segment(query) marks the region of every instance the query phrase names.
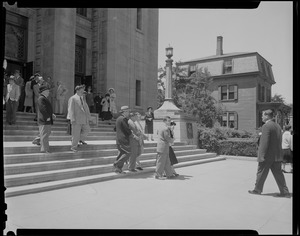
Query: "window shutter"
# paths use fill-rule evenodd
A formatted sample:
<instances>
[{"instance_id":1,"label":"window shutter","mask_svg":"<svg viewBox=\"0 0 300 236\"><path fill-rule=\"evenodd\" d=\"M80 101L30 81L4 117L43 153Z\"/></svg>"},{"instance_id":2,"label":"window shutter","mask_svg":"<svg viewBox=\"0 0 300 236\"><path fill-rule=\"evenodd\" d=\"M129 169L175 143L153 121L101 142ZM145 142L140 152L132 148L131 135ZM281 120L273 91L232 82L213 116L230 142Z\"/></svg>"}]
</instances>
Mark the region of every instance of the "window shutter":
<instances>
[{"instance_id":1,"label":"window shutter","mask_svg":"<svg viewBox=\"0 0 300 236\"><path fill-rule=\"evenodd\" d=\"M221 90L221 86L219 86L218 89L218 100L221 101L221 95L222 91Z\"/></svg>"},{"instance_id":2,"label":"window shutter","mask_svg":"<svg viewBox=\"0 0 300 236\"><path fill-rule=\"evenodd\" d=\"M237 129L238 129L238 114L236 111L234 114L234 121L235 119L234 124L234 128Z\"/></svg>"},{"instance_id":3,"label":"window shutter","mask_svg":"<svg viewBox=\"0 0 300 236\"><path fill-rule=\"evenodd\" d=\"M237 100L238 98L238 86L236 85L234 85L234 99Z\"/></svg>"}]
</instances>

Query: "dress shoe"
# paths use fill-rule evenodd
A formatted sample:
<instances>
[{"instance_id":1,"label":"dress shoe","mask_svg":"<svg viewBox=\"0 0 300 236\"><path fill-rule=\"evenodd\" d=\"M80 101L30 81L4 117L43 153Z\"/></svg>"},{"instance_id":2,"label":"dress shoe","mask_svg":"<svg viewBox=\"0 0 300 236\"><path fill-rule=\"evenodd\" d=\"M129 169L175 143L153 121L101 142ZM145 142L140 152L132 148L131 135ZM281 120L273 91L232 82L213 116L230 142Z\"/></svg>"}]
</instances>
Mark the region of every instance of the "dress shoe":
<instances>
[{"instance_id":1,"label":"dress shoe","mask_svg":"<svg viewBox=\"0 0 300 236\"><path fill-rule=\"evenodd\" d=\"M115 171L115 173L120 174L126 174L126 172L122 171L122 170L117 168Z\"/></svg>"},{"instance_id":2,"label":"dress shoe","mask_svg":"<svg viewBox=\"0 0 300 236\"><path fill-rule=\"evenodd\" d=\"M74 152L78 152L78 150L74 148L69 149Z\"/></svg>"},{"instance_id":3,"label":"dress shoe","mask_svg":"<svg viewBox=\"0 0 300 236\"><path fill-rule=\"evenodd\" d=\"M87 143L81 140L78 142L83 145L87 145Z\"/></svg>"},{"instance_id":4,"label":"dress shoe","mask_svg":"<svg viewBox=\"0 0 300 236\"><path fill-rule=\"evenodd\" d=\"M138 167L135 169L142 171L143 169L144 168Z\"/></svg>"},{"instance_id":5,"label":"dress shoe","mask_svg":"<svg viewBox=\"0 0 300 236\"><path fill-rule=\"evenodd\" d=\"M155 179L164 180L166 179L166 177L155 175Z\"/></svg>"},{"instance_id":6,"label":"dress shoe","mask_svg":"<svg viewBox=\"0 0 300 236\"><path fill-rule=\"evenodd\" d=\"M280 193L278 194L277 194L273 197L279 197L290 198L291 197L290 193Z\"/></svg>"},{"instance_id":7,"label":"dress shoe","mask_svg":"<svg viewBox=\"0 0 300 236\"><path fill-rule=\"evenodd\" d=\"M261 195L261 193L255 190L249 190L248 193L252 194Z\"/></svg>"},{"instance_id":8,"label":"dress shoe","mask_svg":"<svg viewBox=\"0 0 300 236\"><path fill-rule=\"evenodd\" d=\"M172 175L176 177L180 175L176 173L174 173L174 174Z\"/></svg>"}]
</instances>

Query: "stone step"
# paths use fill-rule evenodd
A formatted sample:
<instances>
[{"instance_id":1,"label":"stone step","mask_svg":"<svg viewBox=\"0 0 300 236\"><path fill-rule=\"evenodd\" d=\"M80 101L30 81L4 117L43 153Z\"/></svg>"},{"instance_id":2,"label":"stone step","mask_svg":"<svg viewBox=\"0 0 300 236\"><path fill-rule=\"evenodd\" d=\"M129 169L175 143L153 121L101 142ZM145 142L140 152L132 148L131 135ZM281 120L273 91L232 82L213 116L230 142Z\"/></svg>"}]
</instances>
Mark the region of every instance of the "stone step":
<instances>
[{"instance_id":1,"label":"stone step","mask_svg":"<svg viewBox=\"0 0 300 236\"><path fill-rule=\"evenodd\" d=\"M36 116L35 113L20 113L18 114L17 112L16 120L20 119L21 120L26 120L31 121L31 120L33 121L34 120ZM61 116L56 116L55 121L66 122L67 122L67 119L65 117ZM6 120L6 114L3 114L3 120L7 121ZM26 115L29 114L31 115Z\"/></svg>"},{"instance_id":2,"label":"stone step","mask_svg":"<svg viewBox=\"0 0 300 236\"><path fill-rule=\"evenodd\" d=\"M86 155L80 158L68 155L68 159L64 155L62 159L56 156L58 155L54 155L53 159L49 159L49 155L38 156L41 157L35 161L37 162L28 161L23 163L13 164L5 164L4 169L4 175L13 175L20 174L37 172L55 170L73 168L80 167L97 165L106 164L112 164L115 160L118 153L117 150L111 150L111 152L107 152L105 156L103 152L99 157L99 152L93 151L95 152L91 153L95 155ZM179 157L185 155L205 154L205 150L197 149L193 149L189 150L175 150L176 156ZM156 159L155 148L148 148L146 153L144 153L138 158L141 160ZM25 156L19 157L25 160L31 156L28 155L27 157Z\"/></svg>"},{"instance_id":3,"label":"stone step","mask_svg":"<svg viewBox=\"0 0 300 236\"><path fill-rule=\"evenodd\" d=\"M5 155L20 154L36 153L40 153L40 147L32 144L32 140L24 142L20 141L21 142L4 142L3 146L5 150L3 150ZM116 141L114 140L92 140L87 142L89 144L87 145L80 145L78 149L79 153L83 151L92 150L98 150L115 149L116 147ZM49 142L50 146L51 152L57 153L58 152L66 152L70 151L71 142L71 138L66 141L57 141L57 140ZM157 143L154 141L145 141L145 145L144 146L145 148L150 147L156 147ZM175 147L180 146L185 146L185 142L175 142ZM188 146L191 147L195 147L193 146Z\"/></svg>"},{"instance_id":4,"label":"stone step","mask_svg":"<svg viewBox=\"0 0 300 236\"><path fill-rule=\"evenodd\" d=\"M14 187L18 186L34 184L39 183L59 180L75 178L86 176L95 175L111 172L114 170L112 165L110 162L109 164L105 164L89 166L78 167L66 169L55 170L38 172L21 174L12 175L8 175L4 176L5 187L9 188L10 187ZM217 155L214 153L206 153L204 154L198 154L179 156L178 159L179 162L190 161L215 157ZM155 166L156 158L144 160L143 159L142 166L147 167Z\"/></svg>"},{"instance_id":5,"label":"stone step","mask_svg":"<svg viewBox=\"0 0 300 236\"><path fill-rule=\"evenodd\" d=\"M24 135L29 136L33 136L35 137L40 132L37 130L4 130L3 133L6 136L14 136L16 137L17 135L20 136ZM89 132L88 136L111 136L115 137L115 132L111 131L112 132L103 132L105 131L100 132L94 131L90 131L92 132ZM70 135L66 132L68 131L62 131L52 130L51 133L50 137L53 136L68 136Z\"/></svg>"},{"instance_id":6,"label":"stone step","mask_svg":"<svg viewBox=\"0 0 300 236\"><path fill-rule=\"evenodd\" d=\"M16 164L27 163L48 161L71 160L78 158L87 158L100 157L113 156L117 156L118 152L115 144L112 145L105 145L107 146L102 145L96 146L95 149L90 148L90 145L86 146L80 146L78 149L79 151L75 153L70 151L70 146L57 146L51 149L55 151L49 154L41 153L39 149L34 152L30 152L31 148L22 154L4 154L4 161L5 165L8 164ZM204 149L196 149L196 145L177 145L172 148L176 151L189 151L198 150L198 152L204 153L207 151ZM144 153L156 153L156 145L146 145L144 149Z\"/></svg>"},{"instance_id":7,"label":"stone step","mask_svg":"<svg viewBox=\"0 0 300 236\"><path fill-rule=\"evenodd\" d=\"M53 181L33 184L14 187L9 187L5 192L5 197L10 197L23 195L28 194L54 190L70 187L72 187L106 181L118 178L125 178L137 176L143 174L150 173L154 174L155 170L155 166L151 166L147 167L143 167L144 171L134 172L136 173L128 172L125 174L117 174L113 172L104 173L88 176ZM227 159L223 157L216 156L209 158L197 160L181 162L175 165L174 164L174 168L179 168L192 165L201 164L217 161L225 160Z\"/></svg>"},{"instance_id":8,"label":"stone step","mask_svg":"<svg viewBox=\"0 0 300 236\"><path fill-rule=\"evenodd\" d=\"M3 137L3 141L8 142L12 141L16 142L21 141L31 141L35 139L37 135L39 133L36 133L36 135L30 135L32 136L24 135L4 135ZM90 134L89 134L86 139L87 141L92 140L115 140L115 134L109 135L93 136ZM66 141L71 140L71 135L68 135L67 134L60 136L56 136L50 135L49 140L50 141Z\"/></svg>"},{"instance_id":9,"label":"stone step","mask_svg":"<svg viewBox=\"0 0 300 236\"><path fill-rule=\"evenodd\" d=\"M39 128L37 124L33 125L18 125L20 124L14 125L7 125L3 124L3 131L8 131L13 130L22 132L24 130L39 131ZM52 131L63 131L67 132L67 126L56 126L54 125L51 127Z\"/></svg>"}]
</instances>

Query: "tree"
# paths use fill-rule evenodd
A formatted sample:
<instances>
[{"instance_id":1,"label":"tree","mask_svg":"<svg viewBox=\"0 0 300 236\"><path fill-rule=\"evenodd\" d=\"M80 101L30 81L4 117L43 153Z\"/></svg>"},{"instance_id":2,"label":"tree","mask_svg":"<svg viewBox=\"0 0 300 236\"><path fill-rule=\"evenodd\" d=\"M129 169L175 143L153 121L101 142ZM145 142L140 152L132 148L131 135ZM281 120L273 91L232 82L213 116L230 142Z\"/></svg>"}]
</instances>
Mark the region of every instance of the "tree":
<instances>
[{"instance_id":1,"label":"tree","mask_svg":"<svg viewBox=\"0 0 300 236\"><path fill-rule=\"evenodd\" d=\"M281 103L281 106L279 106L278 110L282 115L283 116L279 118L282 119L283 119L281 123L288 123L290 114L291 114L292 108L292 104L288 105L287 105L283 96L278 94L276 94L271 98L271 102L274 102Z\"/></svg>"},{"instance_id":2,"label":"tree","mask_svg":"<svg viewBox=\"0 0 300 236\"><path fill-rule=\"evenodd\" d=\"M177 66L173 68L172 85L173 83L173 100L176 105L186 113L191 115L197 118L199 124L208 127L212 127L219 116L222 112L222 110L215 99L211 95L209 88L212 82L212 79L207 69L199 68L192 74L189 76L185 73L183 69ZM158 82L160 85L164 85L163 80L165 76L165 69L160 68L159 71L160 75L159 76ZM159 91L158 99L158 103L163 103L162 99L162 92Z\"/></svg>"}]
</instances>

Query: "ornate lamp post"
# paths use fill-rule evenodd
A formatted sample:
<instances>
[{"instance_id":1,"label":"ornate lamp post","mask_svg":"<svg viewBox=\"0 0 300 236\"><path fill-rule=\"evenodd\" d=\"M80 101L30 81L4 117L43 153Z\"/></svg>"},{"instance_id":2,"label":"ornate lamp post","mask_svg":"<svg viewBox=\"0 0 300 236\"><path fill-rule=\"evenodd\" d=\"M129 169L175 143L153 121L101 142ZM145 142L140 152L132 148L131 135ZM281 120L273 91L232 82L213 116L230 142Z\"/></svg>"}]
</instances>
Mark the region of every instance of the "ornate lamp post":
<instances>
[{"instance_id":1,"label":"ornate lamp post","mask_svg":"<svg viewBox=\"0 0 300 236\"><path fill-rule=\"evenodd\" d=\"M173 102L172 93L173 88L172 87L172 64L173 60L171 58L173 55L173 48L170 46L166 48L166 55L168 59L166 61L166 74L165 93L165 97L163 105L157 110L166 110L170 111L175 110L175 111L180 110Z\"/></svg>"}]
</instances>

